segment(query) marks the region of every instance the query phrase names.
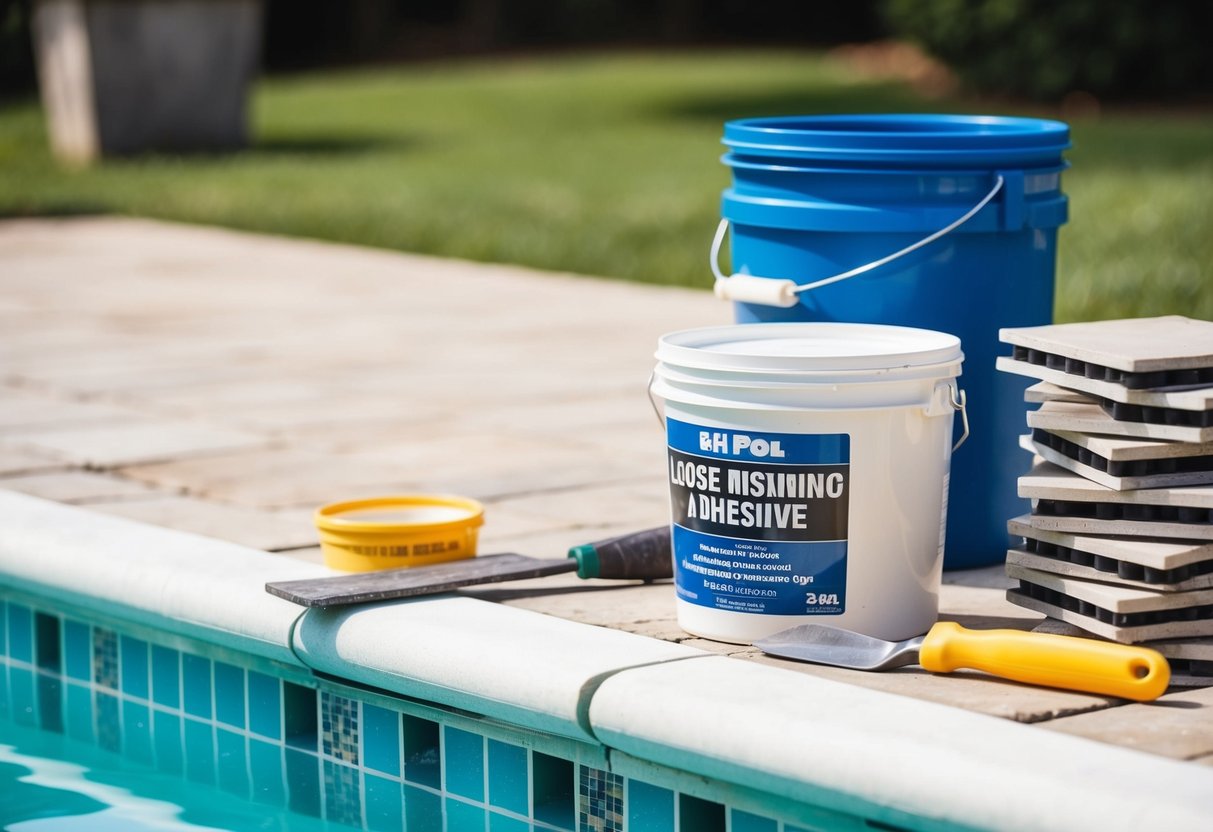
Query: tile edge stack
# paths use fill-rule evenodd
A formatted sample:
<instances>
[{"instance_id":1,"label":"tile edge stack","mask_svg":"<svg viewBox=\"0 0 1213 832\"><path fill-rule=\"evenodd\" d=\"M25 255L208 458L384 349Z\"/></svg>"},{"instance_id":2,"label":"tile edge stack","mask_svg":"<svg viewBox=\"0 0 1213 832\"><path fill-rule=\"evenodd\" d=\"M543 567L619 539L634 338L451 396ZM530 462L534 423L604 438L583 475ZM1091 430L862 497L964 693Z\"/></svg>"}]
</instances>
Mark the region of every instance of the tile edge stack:
<instances>
[{"instance_id":1,"label":"tile edge stack","mask_svg":"<svg viewBox=\"0 0 1213 832\"><path fill-rule=\"evenodd\" d=\"M1009 534L1023 542L1008 551L1006 572L1019 585L1007 591L1007 601L1048 616L1037 630L1095 636L1124 643L1142 643L1160 651L1171 661L1173 685L1213 686L1213 322L1169 316L1007 329L1000 330L1000 340L1011 345L1012 355L997 358L997 369L1038 380L1025 393L1025 401L1041 405L1027 415L1029 432L1019 444L1035 456L1033 470L1019 479L1019 496L1032 499L1032 513L1008 521Z\"/></svg>"}]
</instances>

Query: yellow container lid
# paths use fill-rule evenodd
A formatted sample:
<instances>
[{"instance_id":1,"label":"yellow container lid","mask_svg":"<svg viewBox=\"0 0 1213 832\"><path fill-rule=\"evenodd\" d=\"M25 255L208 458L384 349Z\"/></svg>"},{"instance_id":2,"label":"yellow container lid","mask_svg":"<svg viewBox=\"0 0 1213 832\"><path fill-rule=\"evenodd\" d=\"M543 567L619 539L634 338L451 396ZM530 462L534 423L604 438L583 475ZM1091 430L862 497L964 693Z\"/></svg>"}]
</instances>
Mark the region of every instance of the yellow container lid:
<instances>
[{"instance_id":1,"label":"yellow container lid","mask_svg":"<svg viewBox=\"0 0 1213 832\"><path fill-rule=\"evenodd\" d=\"M347 571L370 571L380 569L426 565L475 556L479 526L483 525L483 506L477 501L462 497L441 495L399 495L340 502L323 506L316 511L314 521L320 534L321 547L327 566Z\"/></svg>"}]
</instances>

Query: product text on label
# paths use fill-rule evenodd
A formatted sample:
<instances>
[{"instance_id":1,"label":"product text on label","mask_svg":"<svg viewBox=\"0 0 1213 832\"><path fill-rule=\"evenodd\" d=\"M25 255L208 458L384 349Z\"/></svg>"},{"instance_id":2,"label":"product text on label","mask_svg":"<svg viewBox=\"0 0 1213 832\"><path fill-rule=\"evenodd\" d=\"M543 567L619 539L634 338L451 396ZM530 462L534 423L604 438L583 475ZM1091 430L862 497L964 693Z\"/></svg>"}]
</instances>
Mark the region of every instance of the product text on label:
<instances>
[{"instance_id":1,"label":"product text on label","mask_svg":"<svg viewBox=\"0 0 1213 832\"><path fill-rule=\"evenodd\" d=\"M765 614L840 614L845 607L845 576L849 512L850 440L846 434L791 434L704 428L669 418L668 472L674 528L677 594L689 602L718 609Z\"/></svg>"}]
</instances>

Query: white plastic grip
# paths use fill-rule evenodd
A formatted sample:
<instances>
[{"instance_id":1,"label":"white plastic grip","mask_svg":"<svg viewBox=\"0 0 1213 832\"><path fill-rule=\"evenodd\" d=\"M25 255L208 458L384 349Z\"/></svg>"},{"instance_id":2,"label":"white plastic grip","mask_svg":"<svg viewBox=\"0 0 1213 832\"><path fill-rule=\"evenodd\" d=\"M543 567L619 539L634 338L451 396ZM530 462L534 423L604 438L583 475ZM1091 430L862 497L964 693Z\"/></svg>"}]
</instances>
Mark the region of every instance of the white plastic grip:
<instances>
[{"instance_id":1,"label":"white plastic grip","mask_svg":"<svg viewBox=\"0 0 1213 832\"><path fill-rule=\"evenodd\" d=\"M798 305L797 283L788 279L775 279L739 274L717 278L714 287L715 296L724 300L765 305L777 307L790 307Z\"/></svg>"},{"instance_id":2,"label":"white plastic grip","mask_svg":"<svg viewBox=\"0 0 1213 832\"><path fill-rule=\"evenodd\" d=\"M962 215L944 227L900 250L845 272L800 285L791 280L766 278L740 274L724 275L719 265L719 254L731 221L724 217L719 224L710 250L709 265L716 279L715 292L717 298L780 307L794 307L798 302L797 295L866 273L911 253L954 231L978 214L997 194L1005 185L1005 177L996 173L993 187L979 202ZM779 284L773 287L761 286L762 282Z\"/></svg>"}]
</instances>

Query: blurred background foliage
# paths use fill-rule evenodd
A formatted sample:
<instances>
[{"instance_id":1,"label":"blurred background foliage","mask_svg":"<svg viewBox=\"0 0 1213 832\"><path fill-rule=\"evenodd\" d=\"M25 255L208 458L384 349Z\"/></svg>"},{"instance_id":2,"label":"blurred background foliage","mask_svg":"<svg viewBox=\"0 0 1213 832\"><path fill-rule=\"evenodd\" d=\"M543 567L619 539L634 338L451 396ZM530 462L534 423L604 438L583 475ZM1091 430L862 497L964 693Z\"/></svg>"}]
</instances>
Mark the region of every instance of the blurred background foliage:
<instances>
[{"instance_id":1,"label":"blurred background foliage","mask_svg":"<svg viewBox=\"0 0 1213 832\"><path fill-rule=\"evenodd\" d=\"M1207 92L1213 87L1213 65L1209 37L1213 30L1213 3L1202 0L960 0L890 0L885 6L885 20L892 34L914 40L950 67L971 91L1003 94L1047 101L1080 92L1105 100L1143 100L1174 99Z\"/></svg>"},{"instance_id":2,"label":"blurred background foliage","mask_svg":"<svg viewBox=\"0 0 1213 832\"><path fill-rule=\"evenodd\" d=\"M1077 91L1105 100L1171 100L1206 95L1213 89L1213 67L1208 40L1213 28L1213 2L1197 0L863 0L826 4L789 0L560 0L265 0L265 68L272 72L334 65L603 46L746 45L817 46L895 38L915 42L952 69L969 91L1055 101ZM35 81L27 26L33 0L0 0L0 93L31 90Z\"/></svg>"},{"instance_id":3,"label":"blurred background foliage","mask_svg":"<svg viewBox=\"0 0 1213 832\"><path fill-rule=\"evenodd\" d=\"M65 169L50 156L28 55L28 0L0 0L0 68L7 97L0 97L0 216L112 213L191 222L658 283L710 287L707 252L729 173L719 162L721 123L745 116L832 112L989 112L1063 118L1072 125L1074 145L1062 186L1071 198L1071 221L1060 231L1056 310L1059 321L1177 313L1213 319L1213 118L1207 81L1211 58L1200 56L1213 2L1180 0L1048 3L1043 0L860 0L827 6L796 1L478 0L434 4L415 0L267 0L265 39L267 75L253 94L253 147L229 155L154 155L110 160L86 170ZM953 62L949 69L906 42L915 38Z\"/></svg>"}]
</instances>

